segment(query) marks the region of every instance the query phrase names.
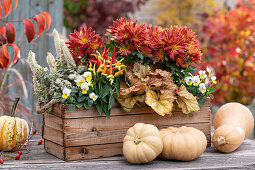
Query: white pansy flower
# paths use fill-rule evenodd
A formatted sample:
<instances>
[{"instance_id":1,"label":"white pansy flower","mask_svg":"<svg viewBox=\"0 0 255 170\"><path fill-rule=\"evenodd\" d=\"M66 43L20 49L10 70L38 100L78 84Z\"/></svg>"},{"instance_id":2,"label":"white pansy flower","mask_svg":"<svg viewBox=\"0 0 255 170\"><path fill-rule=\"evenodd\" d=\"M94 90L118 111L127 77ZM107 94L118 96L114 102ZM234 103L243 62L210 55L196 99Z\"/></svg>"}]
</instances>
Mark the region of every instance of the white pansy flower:
<instances>
[{"instance_id":1,"label":"white pansy flower","mask_svg":"<svg viewBox=\"0 0 255 170\"><path fill-rule=\"evenodd\" d=\"M205 84L207 85L209 82L208 76L206 74L205 76Z\"/></svg>"},{"instance_id":2,"label":"white pansy flower","mask_svg":"<svg viewBox=\"0 0 255 170\"><path fill-rule=\"evenodd\" d=\"M61 81L58 77L55 81L56 84L60 84L61 82Z\"/></svg>"},{"instance_id":3,"label":"white pansy flower","mask_svg":"<svg viewBox=\"0 0 255 170\"><path fill-rule=\"evenodd\" d=\"M75 74L71 74L67 77L71 80L75 80L77 77L77 75Z\"/></svg>"},{"instance_id":4,"label":"white pansy flower","mask_svg":"<svg viewBox=\"0 0 255 170\"><path fill-rule=\"evenodd\" d=\"M82 86L81 85L81 84L85 83L85 80L83 76L79 75L78 75L75 81L78 87Z\"/></svg>"},{"instance_id":5,"label":"white pansy flower","mask_svg":"<svg viewBox=\"0 0 255 170\"><path fill-rule=\"evenodd\" d=\"M206 70L208 73L209 75L209 79L211 76L211 74L212 70L208 67L207 66Z\"/></svg>"},{"instance_id":6,"label":"white pansy flower","mask_svg":"<svg viewBox=\"0 0 255 170\"><path fill-rule=\"evenodd\" d=\"M90 86L91 86L92 82L93 81L89 81L85 83L89 84L87 85Z\"/></svg>"},{"instance_id":7,"label":"white pansy flower","mask_svg":"<svg viewBox=\"0 0 255 170\"><path fill-rule=\"evenodd\" d=\"M236 48L236 52L239 53L241 52L241 49L240 48Z\"/></svg>"},{"instance_id":8,"label":"white pansy flower","mask_svg":"<svg viewBox=\"0 0 255 170\"><path fill-rule=\"evenodd\" d=\"M70 96L71 90L71 89L65 87L63 90L62 98L66 98L64 99L68 98L69 94Z\"/></svg>"},{"instance_id":9,"label":"white pansy flower","mask_svg":"<svg viewBox=\"0 0 255 170\"><path fill-rule=\"evenodd\" d=\"M202 80L205 79L206 71L204 71L200 70L199 73L200 77Z\"/></svg>"},{"instance_id":10,"label":"white pansy flower","mask_svg":"<svg viewBox=\"0 0 255 170\"><path fill-rule=\"evenodd\" d=\"M192 85L192 77L185 77L185 79L184 79L187 85L190 85L188 86Z\"/></svg>"},{"instance_id":11,"label":"white pansy flower","mask_svg":"<svg viewBox=\"0 0 255 170\"><path fill-rule=\"evenodd\" d=\"M216 77L217 76L212 76L211 79L214 84L217 84Z\"/></svg>"},{"instance_id":12,"label":"white pansy flower","mask_svg":"<svg viewBox=\"0 0 255 170\"><path fill-rule=\"evenodd\" d=\"M87 82L91 81L92 79L92 73L90 72L84 72L83 76L84 76Z\"/></svg>"},{"instance_id":13,"label":"white pansy flower","mask_svg":"<svg viewBox=\"0 0 255 170\"><path fill-rule=\"evenodd\" d=\"M89 87L87 83L85 82L86 83L82 83L81 86L82 92L83 94L87 94L87 92L89 89Z\"/></svg>"},{"instance_id":14,"label":"white pansy flower","mask_svg":"<svg viewBox=\"0 0 255 170\"><path fill-rule=\"evenodd\" d=\"M200 80L199 76L194 76L192 79L192 81L194 86L198 86L200 84Z\"/></svg>"},{"instance_id":15,"label":"white pansy flower","mask_svg":"<svg viewBox=\"0 0 255 170\"><path fill-rule=\"evenodd\" d=\"M202 94L204 94L206 91L206 85L203 83L202 82L199 86L199 89Z\"/></svg>"},{"instance_id":16,"label":"white pansy flower","mask_svg":"<svg viewBox=\"0 0 255 170\"><path fill-rule=\"evenodd\" d=\"M97 94L96 96L95 93L91 93L90 92L89 96L94 102L97 98Z\"/></svg>"}]
</instances>

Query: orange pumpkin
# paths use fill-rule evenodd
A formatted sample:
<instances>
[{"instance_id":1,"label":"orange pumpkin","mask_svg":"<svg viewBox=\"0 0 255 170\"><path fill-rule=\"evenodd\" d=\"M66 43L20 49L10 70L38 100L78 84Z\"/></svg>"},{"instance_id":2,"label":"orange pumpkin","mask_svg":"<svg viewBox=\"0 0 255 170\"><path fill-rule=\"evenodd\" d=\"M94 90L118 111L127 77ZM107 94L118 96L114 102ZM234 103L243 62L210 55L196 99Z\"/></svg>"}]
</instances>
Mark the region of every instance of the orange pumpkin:
<instances>
[{"instance_id":1,"label":"orange pumpkin","mask_svg":"<svg viewBox=\"0 0 255 170\"><path fill-rule=\"evenodd\" d=\"M20 147L15 147L14 149L14 146L20 146L20 145L25 143L28 137L29 131L29 127L27 123L24 119L16 118L8 116L1 116L0 119L0 150L3 151L13 151L18 149Z\"/></svg>"}]
</instances>

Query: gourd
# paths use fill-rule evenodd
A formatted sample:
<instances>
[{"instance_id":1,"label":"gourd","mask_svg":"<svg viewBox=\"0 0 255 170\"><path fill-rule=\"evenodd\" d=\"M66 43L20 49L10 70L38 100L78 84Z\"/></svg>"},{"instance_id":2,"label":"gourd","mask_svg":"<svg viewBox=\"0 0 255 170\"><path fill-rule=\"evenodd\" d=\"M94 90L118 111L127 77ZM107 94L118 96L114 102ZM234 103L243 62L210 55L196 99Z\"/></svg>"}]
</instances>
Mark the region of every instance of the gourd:
<instances>
[{"instance_id":1,"label":"gourd","mask_svg":"<svg viewBox=\"0 0 255 170\"><path fill-rule=\"evenodd\" d=\"M27 122L23 119L17 118L18 117L4 116L0 116L0 150L3 151L14 151L18 149L19 149L20 145L24 144L26 141L28 137L29 131L29 127ZM13 106L11 115L14 115L15 113L16 107L19 100L19 98L17 98Z\"/></svg>"},{"instance_id":2,"label":"gourd","mask_svg":"<svg viewBox=\"0 0 255 170\"><path fill-rule=\"evenodd\" d=\"M213 144L219 151L224 152L231 152L237 149L242 143L244 139L248 138L248 137L251 133L254 127L254 119L252 114L248 108L243 105L239 103L227 103L219 108L216 113L214 119L213 124L215 129L216 129L214 134L213 137Z\"/></svg>"},{"instance_id":3,"label":"gourd","mask_svg":"<svg viewBox=\"0 0 255 170\"><path fill-rule=\"evenodd\" d=\"M163 143L162 143L159 131L156 126L149 124L138 123L133 126L133 127L129 128L123 141L123 154L128 161L132 164L140 164L149 162L155 159L161 152L163 148Z\"/></svg>"},{"instance_id":4,"label":"gourd","mask_svg":"<svg viewBox=\"0 0 255 170\"><path fill-rule=\"evenodd\" d=\"M195 128L183 126L179 128L174 127L170 127L166 129L161 129L160 132L163 143L163 150L159 157L161 157L165 159L185 161L190 161L197 158L198 157L205 151L207 145L207 141L206 137L203 132Z\"/></svg>"}]
</instances>

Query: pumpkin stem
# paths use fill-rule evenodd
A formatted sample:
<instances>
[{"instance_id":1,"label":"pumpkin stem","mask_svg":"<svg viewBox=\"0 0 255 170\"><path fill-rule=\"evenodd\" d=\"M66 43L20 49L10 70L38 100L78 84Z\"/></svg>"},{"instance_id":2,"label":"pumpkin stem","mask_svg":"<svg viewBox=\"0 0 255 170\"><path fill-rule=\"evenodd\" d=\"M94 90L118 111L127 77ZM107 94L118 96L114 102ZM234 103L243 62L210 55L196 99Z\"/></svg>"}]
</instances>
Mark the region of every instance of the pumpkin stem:
<instances>
[{"instance_id":1,"label":"pumpkin stem","mask_svg":"<svg viewBox=\"0 0 255 170\"><path fill-rule=\"evenodd\" d=\"M226 142L225 137L221 136L219 136L216 141L219 146L225 144Z\"/></svg>"},{"instance_id":2,"label":"pumpkin stem","mask_svg":"<svg viewBox=\"0 0 255 170\"><path fill-rule=\"evenodd\" d=\"M18 103L20 99L20 97L17 97L14 102L13 106L12 107L11 113L11 117L16 117L16 110Z\"/></svg>"},{"instance_id":3,"label":"pumpkin stem","mask_svg":"<svg viewBox=\"0 0 255 170\"><path fill-rule=\"evenodd\" d=\"M141 142L141 138L138 136L137 135L134 139L134 142L136 145L140 143Z\"/></svg>"}]
</instances>

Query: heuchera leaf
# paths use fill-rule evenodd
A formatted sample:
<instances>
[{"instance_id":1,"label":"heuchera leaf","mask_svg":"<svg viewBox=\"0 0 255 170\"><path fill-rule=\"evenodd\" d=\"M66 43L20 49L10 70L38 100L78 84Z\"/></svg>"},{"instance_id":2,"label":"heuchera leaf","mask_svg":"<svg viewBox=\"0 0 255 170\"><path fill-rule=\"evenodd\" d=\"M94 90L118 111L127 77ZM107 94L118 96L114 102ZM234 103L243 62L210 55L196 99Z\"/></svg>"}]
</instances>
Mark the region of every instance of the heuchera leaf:
<instances>
[{"instance_id":1,"label":"heuchera leaf","mask_svg":"<svg viewBox=\"0 0 255 170\"><path fill-rule=\"evenodd\" d=\"M12 9L12 0L3 0L2 2L3 4L3 6L5 13L4 19L6 17L11 13Z\"/></svg>"},{"instance_id":2,"label":"heuchera leaf","mask_svg":"<svg viewBox=\"0 0 255 170\"><path fill-rule=\"evenodd\" d=\"M48 25L47 30L48 31L51 25L51 17L49 13L47 12L42 12L42 13L46 20Z\"/></svg>"},{"instance_id":3,"label":"heuchera leaf","mask_svg":"<svg viewBox=\"0 0 255 170\"><path fill-rule=\"evenodd\" d=\"M45 29L46 27L46 21L44 15L40 14L36 14L38 15L34 15L36 16L32 18L37 22L38 26L38 33L36 38L38 38L42 33Z\"/></svg>"},{"instance_id":4,"label":"heuchera leaf","mask_svg":"<svg viewBox=\"0 0 255 170\"><path fill-rule=\"evenodd\" d=\"M200 110L200 108L195 96L192 95L194 94L189 93L184 85L181 85L181 86L177 93L180 96L177 99L178 107L181 108L182 108L182 112L186 114L188 114L188 113Z\"/></svg>"},{"instance_id":5,"label":"heuchera leaf","mask_svg":"<svg viewBox=\"0 0 255 170\"><path fill-rule=\"evenodd\" d=\"M29 41L30 43L33 39L35 35L35 29L34 25L32 21L28 19L24 19L26 20L23 20L25 27L25 31L28 43Z\"/></svg>"},{"instance_id":6,"label":"heuchera leaf","mask_svg":"<svg viewBox=\"0 0 255 170\"><path fill-rule=\"evenodd\" d=\"M12 23L7 23L6 26L6 36L8 43L13 43L15 40L15 29Z\"/></svg>"},{"instance_id":7,"label":"heuchera leaf","mask_svg":"<svg viewBox=\"0 0 255 170\"><path fill-rule=\"evenodd\" d=\"M165 116L163 115L167 114L171 115L172 113L174 97L172 96L168 93L162 93L158 98L158 96L154 91L150 90L146 92L146 96L145 103L149 106L157 113L162 116Z\"/></svg>"},{"instance_id":8,"label":"heuchera leaf","mask_svg":"<svg viewBox=\"0 0 255 170\"><path fill-rule=\"evenodd\" d=\"M17 8L18 4L18 0L15 0L15 5L13 10L15 10Z\"/></svg>"}]
</instances>

